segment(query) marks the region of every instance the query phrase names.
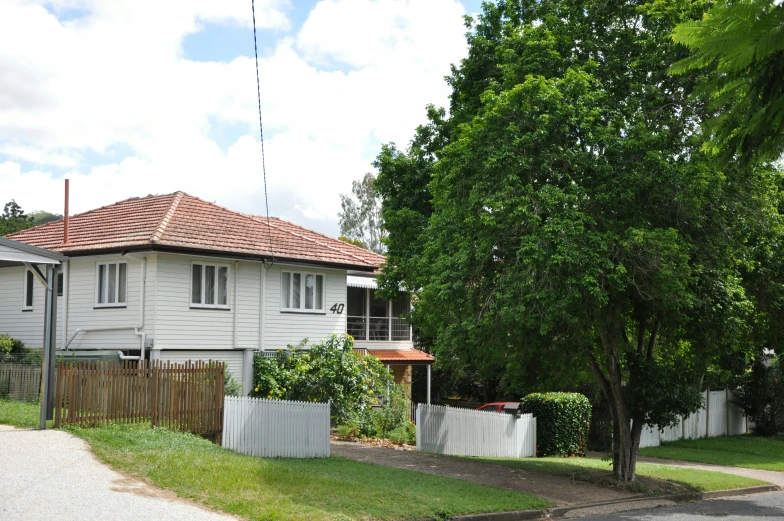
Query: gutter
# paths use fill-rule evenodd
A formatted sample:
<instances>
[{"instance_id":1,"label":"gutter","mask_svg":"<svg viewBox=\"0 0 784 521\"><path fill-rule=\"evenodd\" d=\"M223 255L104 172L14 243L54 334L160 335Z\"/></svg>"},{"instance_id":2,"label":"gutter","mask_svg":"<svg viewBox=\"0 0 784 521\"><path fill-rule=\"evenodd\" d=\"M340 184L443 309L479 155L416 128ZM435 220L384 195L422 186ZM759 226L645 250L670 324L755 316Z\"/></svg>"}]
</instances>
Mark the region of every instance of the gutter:
<instances>
[{"instance_id":1,"label":"gutter","mask_svg":"<svg viewBox=\"0 0 784 521\"><path fill-rule=\"evenodd\" d=\"M116 247L87 249L67 251L69 257L93 256L95 255L120 253L126 255L132 252L153 252L192 255L196 254L207 257L213 257L266 263L274 260L275 263L282 262L289 264L296 264L308 266L323 267L367 273L374 273L378 266L363 265L287 257L275 255L274 259L270 256L241 252L221 251L198 248L179 247L148 243L149 244L121 246Z\"/></svg>"}]
</instances>

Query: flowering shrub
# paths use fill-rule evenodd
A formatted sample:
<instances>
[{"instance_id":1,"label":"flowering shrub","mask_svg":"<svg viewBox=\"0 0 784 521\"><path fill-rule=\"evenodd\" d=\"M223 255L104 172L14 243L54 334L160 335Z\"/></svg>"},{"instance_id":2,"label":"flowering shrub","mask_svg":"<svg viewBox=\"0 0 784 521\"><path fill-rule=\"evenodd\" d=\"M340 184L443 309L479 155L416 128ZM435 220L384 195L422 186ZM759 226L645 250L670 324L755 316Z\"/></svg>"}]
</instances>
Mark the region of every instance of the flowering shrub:
<instances>
[{"instance_id":1,"label":"flowering shrub","mask_svg":"<svg viewBox=\"0 0 784 521\"><path fill-rule=\"evenodd\" d=\"M255 369L254 388L250 395L264 398L322 402L331 401L331 413L333 422L337 424L344 423L347 419L367 416L372 406L380 403L386 390L393 384L391 376L377 359L371 356L362 356L353 350L353 338L347 335L333 335L328 339L312 346L306 351L297 351L292 347L279 353L277 358L269 359L257 354L254 363Z\"/></svg>"}]
</instances>

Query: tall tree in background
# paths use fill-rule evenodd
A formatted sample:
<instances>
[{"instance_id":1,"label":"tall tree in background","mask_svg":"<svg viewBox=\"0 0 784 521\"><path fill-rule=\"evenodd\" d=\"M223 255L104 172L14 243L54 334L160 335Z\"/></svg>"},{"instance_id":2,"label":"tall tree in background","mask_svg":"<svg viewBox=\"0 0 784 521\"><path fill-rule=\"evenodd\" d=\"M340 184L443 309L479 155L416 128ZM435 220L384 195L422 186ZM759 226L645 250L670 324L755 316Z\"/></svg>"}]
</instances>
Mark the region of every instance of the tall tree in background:
<instances>
[{"instance_id":1,"label":"tall tree in background","mask_svg":"<svg viewBox=\"0 0 784 521\"><path fill-rule=\"evenodd\" d=\"M37 226L62 219L64 215L49 212L41 210L31 212L29 216L32 221L34 226Z\"/></svg>"},{"instance_id":2,"label":"tall tree in background","mask_svg":"<svg viewBox=\"0 0 784 521\"><path fill-rule=\"evenodd\" d=\"M0 216L0 237L9 234L32 227L34 224L31 217L25 214L24 210L13 200L5 204L2 216Z\"/></svg>"},{"instance_id":3,"label":"tall tree in background","mask_svg":"<svg viewBox=\"0 0 784 521\"><path fill-rule=\"evenodd\" d=\"M726 159L736 156L746 161L756 158L764 160L777 160L784 154L784 2L771 0L718 0L701 20L684 22L676 27L673 34L674 40L689 47L693 54L675 64L672 73L682 74L706 69L715 71L697 93L708 99L715 116L705 122L704 127L710 137L705 149Z\"/></svg>"},{"instance_id":4,"label":"tall tree in background","mask_svg":"<svg viewBox=\"0 0 784 521\"><path fill-rule=\"evenodd\" d=\"M387 234L381 214L381 201L374 187L375 177L372 173L367 173L362 179L353 181L351 195L341 194L341 204L342 210L338 213L341 236L348 240L344 241L355 244L357 240L365 248L380 254L384 253L386 248L383 241Z\"/></svg>"},{"instance_id":5,"label":"tall tree in background","mask_svg":"<svg viewBox=\"0 0 784 521\"><path fill-rule=\"evenodd\" d=\"M751 349L758 302L746 291L746 276L765 262L752 243L779 244L783 237L779 210L781 173L753 164L742 171L732 162L718 167L700 151L705 141L696 130L711 114L690 94L707 79L700 73L679 77L668 75L669 66L687 56L687 49L672 42L670 35L676 23L699 19L707 2L684 0L569 1L510 0L485 4L476 24L467 19L469 54L447 79L452 88L450 111L429 107L427 125L420 126L406 151L385 144L377 159L377 188L383 199L383 215L388 231L388 259L380 280L388 292L402 286L419 292L412 320L433 343L437 357L462 360L479 357L532 367L553 376L565 367L589 369L609 404L614 426L613 473L622 483L635 480L637 455L643 424L665 426L700 407L699 384L709 362L729 352Z\"/></svg>"}]
</instances>

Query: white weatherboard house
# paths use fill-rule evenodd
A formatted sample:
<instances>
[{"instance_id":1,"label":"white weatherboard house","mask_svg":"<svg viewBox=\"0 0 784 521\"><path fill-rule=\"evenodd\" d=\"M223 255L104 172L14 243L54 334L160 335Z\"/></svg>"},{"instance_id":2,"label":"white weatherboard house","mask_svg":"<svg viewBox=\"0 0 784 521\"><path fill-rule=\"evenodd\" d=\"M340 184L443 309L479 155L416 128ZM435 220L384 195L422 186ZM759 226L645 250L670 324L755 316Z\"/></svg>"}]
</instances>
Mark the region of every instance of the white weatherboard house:
<instances>
[{"instance_id":1,"label":"white weatherboard house","mask_svg":"<svg viewBox=\"0 0 784 521\"><path fill-rule=\"evenodd\" d=\"M431 365L433 357L414 348L409 326L402 317L410 305L406 293L390 302L375 298L375 273L385 258L374 253L275 218L267 218L238 213L180 192L170 194L133 198L61 220L12 234L7 239L65 254L57 300L57 347L62 355L157 359L181 362L188 360L222 360L248 392L252 383L252 353L259 351L273 351L298 344L307 337L312 343L334 334L350 333L355 339L355 346L390 366L397 381L410 385L411 365ZM44 292L35 283L34 274L25 266L0 266L0 332L22 340L29 347L40 348L43 341Z\"/></svg>"}]
</instances>

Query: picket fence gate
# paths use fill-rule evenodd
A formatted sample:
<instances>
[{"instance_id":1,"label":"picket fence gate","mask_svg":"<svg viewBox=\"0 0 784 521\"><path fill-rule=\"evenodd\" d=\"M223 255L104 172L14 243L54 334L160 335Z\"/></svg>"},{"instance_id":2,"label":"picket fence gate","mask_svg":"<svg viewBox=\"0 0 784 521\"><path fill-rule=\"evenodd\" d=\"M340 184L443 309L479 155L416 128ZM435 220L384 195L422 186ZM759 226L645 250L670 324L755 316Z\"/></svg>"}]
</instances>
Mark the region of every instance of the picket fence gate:
<instances>
[{"instance_id":1,"label":"picket fence gate","mask_svg":"<svg viewBox=\"0 0 784 521\"><path fill-rule=\"evenodd\" d=\"M645 425L641 436L640 447L653 447L658 446L663 442L728 435L732 436L747 433L747 421L740 406L735 403L732 390L702 392L704 406L695 413L686 417L680 417L678 422L675 426L667 427L661 430Z\"/></svg>"},{"instance_id":2,"label":"picket fence gate","mask_svg":"<svg viewBox=\"0 0 784 521\"><path fill-rule=\"evenodd\" d=\"M416 411L417 422L416 445L419 451L447 455L515 458L532 457L536 456L536 418L531 414L515 415L431 405L419 404Z\"/></svg>"},{"instance_id":3,"label":"picket fence gate","mask_svg":"<svg viewBox=\"0 0 784 521\"><path fill-rule=\"evenodd\" d=\"M249 455L263 457L311 458L330 458L330 404L296 401L274 400L246 397L225 397L224 406L224 424L223 447Z\"/></svg>"}]
</instances>

